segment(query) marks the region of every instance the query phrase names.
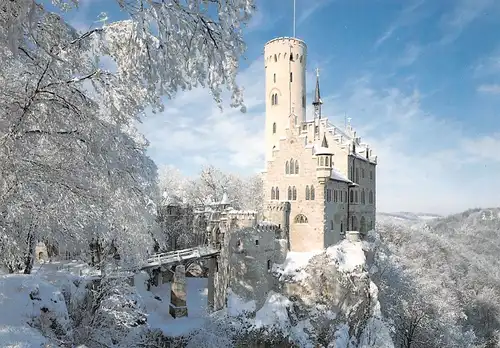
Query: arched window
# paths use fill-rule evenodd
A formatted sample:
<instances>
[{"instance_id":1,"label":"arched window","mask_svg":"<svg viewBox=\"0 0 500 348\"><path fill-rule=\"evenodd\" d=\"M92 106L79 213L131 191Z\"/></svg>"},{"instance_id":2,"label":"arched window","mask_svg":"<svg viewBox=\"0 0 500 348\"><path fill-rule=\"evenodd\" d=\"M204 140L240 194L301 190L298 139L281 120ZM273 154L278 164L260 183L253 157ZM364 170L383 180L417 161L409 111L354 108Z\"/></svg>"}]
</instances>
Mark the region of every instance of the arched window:
<instances>
[{"instance_id":1,"label":"arched window","mask_svg":"<svg viewBox=\"0 0 500 348\"><path fill-rule=\"evenodd\" d=\"M275 198L275 191L274 186L271 190L271 199L274 200Z\"/></svg>"},{"instance_id":2,"label":"arched window","mask_svg":"<svg viewBox=\"0 0 500 348\"><path fill-rule=\"evenodd\" d=\"M362 216L360 220L360 231L361 233L365 233L367 232L366 227L366 220L364 216Z\"/></svg>"},{"instance_id":3,"label":"arched window","mask_svg":"<svg viewBox=\"0 0 500 348\"><path fill-rule=\"evenodd\" d=\"M320 166L324 166L324 157L322 156L320 156Z\"/></svg>"},{"instance_id":4,"label":"arched window","mask_svg":"<svg viewBox=\"0 0 500 348\"><path fill-rule=\"evenodd\" d=\"M347 191L344 191L344 202L347 203L348 202L348 198Z\"/></svg>"},{"instance_id":5,"label":"arched window","mask_svg":"<svg viewBox=\"0 0 500 348\"><path fill-rule=\"evenodd\" d=\"M275 94L275 105L278 105L278 96L279 95Z\"/></svg>"},{"instance_id":6,"label":"arched window","mask_svg":"<svg viewBox=\"0 0 500 348\"><path fill-rule=\"evenodd\" d=\"M276 83L276 73L274 73L273 78L274 83Z\"/></svg>"},{"instance_id":7,"label":"arched window","mask_svg":"<svg viewBox=\"0 0 500 348\"><path fill-rule=\"evenodd\" d=\"M309 223L308 222L308 220L306 216L302 214L298 214L294 219L294 223L301 224Z\"/></svg>"},{"instance_id":8,"label":"arched window","mask_svg":"<svg viewBox=\"0 0 500 348\"><path fill-rule=\"evenodd\" d=\"M290 53L290 61L294 61L294 57L293 53Z\"/></svg>"},{"instance_id":9,"label":"arched window","mask_svg":"<svg viewBox=\"0 0 500 348\"><path fill-rule=\"evenodd\" d=\"M325 159L325 166L329 167L327 166L331 165L329 163L329 159L328 155Z\"/></svg>"},{"instance_id":10,"label":"arched window","mask_svg":"<svg viewBox=\"0 0 500 348\"><path fill-rule=\"evenodd\" d=\"M334 224L333 220L330 220L330 228L333 232L334 228Z\"/></svg>"},{"instance_id":11,"label":"arched window","mask_svg":"<svg viewBox=\"0 0 500 348\"><path fill-rule=\"evenodd\" d=\"M355 202L358 203L358 192L356 189L355 194Z\"/></svg>"},{"instance_id":12,"label":"arched window","mask_svg":"<svg viewBox=\"0 0 500 348\"><path fill-rule=\"evenodd\" d=\"M353 203L354 201L354 193L351 189L350 194L350 203Z\"/></svg>"},{"instance_id":13,"label":"arched window","mask_svg":"<svg viewBox=\"0 0 500 348\"><path fill-rule=\"evenodd\" d=\"M274 61L277 62L277 56L275 53L274 57Z\"/></svg>"},{"instance_id":14,"label":"arched window","mask_svg":"<svg viewBox=\"0 0 500 348\"><path fill-rule=\"evenodd\" d=\"M274 135L276 132L276 124L274 121L273 125L273 129L272 127L273 131L272 129Z\"/></svg>"},{"instance_id":15,"label":"arched window","mask_svg":"<svg viewBox=\"0 0 500 348\"><path fill-rule=\"evenodd\" d=\"M297 191L295 186L293 186L293 200L297 200Z\"/></svg>"},{"instance_id":16,"label":"arched window","mask_svg":"<svg viewBox=\"0 0 500 348\"><path fill-rule=\"evenodd\" d=\"M374 196L372 191L370 191L369 194L369 204L373 204L374 202Z\"/></svg>"},{"instance_id":17,"label":"arched window","mask_svg":"<svg viewBox=\"0 0 500 348\"><path fill-rule=\"evenodd\" d=\"M290 161L290 174L294 174L295 164L294 166L294 161L292 158Z\"/></svg>"},{"instance_id":18,"label":"arched window","mask_svg":"<svg viewBox=\"0 0 500 348\"><path fill-rule=\"evenodd\" d=\"M289 185L288 190L287 194L288 192L288 200L292 200L292 189Z\"/></svg>"},{"instance_id":19,"label":"arched window","mask_svg":"<svg viewBox=\"0 0 500 348\"><path fill-rule=\"evenodd\" d=\"M293 82L293 74L294 73L290 72L290 82Z\"/></svg>"},{"instance_id":20,"label":"arched window","mask_svg":"<svg viewBox=\"0 0 500 348\"><path fill-rule=\"evenodd\" d=\"M343 223L341 223L340 226L340 231L341 233L344 232L343 229Z\"/></svg>"},{"instance_id":21,"label":"arched window","mask_svg":"<svg viewBox=\"0 0 500 348\"><path fill-rule=\"evenodd\" d=\"M290 174L290 168L289 161L286 161L285 169L285 173L288 174Z\"/></svg>"},{"instance_id":22,"label":"arched window","mask_svg":"<svg viewBox=\"0 0 500 348\"><path fill-rule=\"evenodd\" d=\"M295 162L295 174L299 174L299 164L297 159Z\"/></svg>"},{"instance_id":23,"label":"arched window","mask_svg":"<svg viewBox=\"0 0 500 348\"><path fill-rule=\"evenodd\" d=\"M275 199L278 200L279 200L279 189L280 188L276 187L275 192Z\"/></svg>"},{"instance_id":24,"label":"arched window","mask_svg":"<svg viewBox=\"0 0 500 348\"><path fill-rule=\"evenodd\" d=\"M306 200L310 200L310 190L308 185L306 185L305 194L305 198Z\"/></svg>"},{"instance_id":25,"label":"arched window","mask_svg":"<svg viewBox=\"0 0 500 348\"><path fill-rule=\"evenodd\" d=\"M274 100L275 94L272 94L271 99L271 104L274 105L275 105L275 98Z\"/></svg>"},{"instance_id":26,"label":"arched window","mask_svg":"<svg viewBox=\"0 0 500 348\"><path fill-rule=\"evenodd\" d=\"M365 201L365 191L366 190L362 189L361 194L361 203L363 204L367 203Z\"/></svg>"},{"instance_id":27,"label":"arched window","mask_svg":"<svg viewBox=\"0 0 500 348\"><path fill-rule=\"evenodd\" d=\"M315 200L315 191L313 186L311 184L310 191L311 200Z\"/></svg>"}]
</instances>

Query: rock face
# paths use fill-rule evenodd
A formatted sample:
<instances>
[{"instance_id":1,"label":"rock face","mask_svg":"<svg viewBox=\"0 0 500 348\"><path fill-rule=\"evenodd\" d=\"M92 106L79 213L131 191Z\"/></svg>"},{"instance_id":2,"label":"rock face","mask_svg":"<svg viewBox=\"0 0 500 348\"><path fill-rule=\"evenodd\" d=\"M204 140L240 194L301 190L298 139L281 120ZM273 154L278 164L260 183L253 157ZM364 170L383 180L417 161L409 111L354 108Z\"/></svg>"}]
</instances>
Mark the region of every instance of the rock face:
<instances>
[{"instance_id":1,"label":"rock face","mask_svg":"<svg viewBox=\"0 0 500 348\"><path fill-rule=\"evenodd\" d=\"M293 302L295 311L309 317L311 310L319 309L322 313L312 324L321 332L321 325L326 329L344 323L349 323L349 335L358 336L366 321L371 314L370 289L370 281L366 268L366 260L361 242L344 241L321 252L313 253L289 253L284 263L275 267L274 272L279 278L280 286L279 292Z\"/></svg>"}]
</instances>

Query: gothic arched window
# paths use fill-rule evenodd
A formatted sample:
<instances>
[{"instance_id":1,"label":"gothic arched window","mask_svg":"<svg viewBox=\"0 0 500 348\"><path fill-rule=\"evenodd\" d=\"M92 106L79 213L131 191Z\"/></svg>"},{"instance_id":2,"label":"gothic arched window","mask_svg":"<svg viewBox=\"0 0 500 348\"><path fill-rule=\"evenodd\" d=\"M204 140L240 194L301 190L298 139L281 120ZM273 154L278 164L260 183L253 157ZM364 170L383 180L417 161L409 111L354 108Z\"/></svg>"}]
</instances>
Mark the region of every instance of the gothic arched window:
<instances>
[{"instance_id":1,"label":"gothic arched window","mask_svg":"<svg viewBox=\"0 0 500 348\"><path fill-rule=\"evenodd\" d=\"M366 203L365 198L365 191L366 190L362 189L361 194L361 203L364 204Z\"/></svg>"},{"instance_id":2,"label":"gothic arched window","mask_svg":"<svg viewBox=\"0 0 500 348\"><path fill-rule=\"evenodd\" d=\"M292 200L292 189L289 185L288 190L287 194L288 192L288 200Z\"/></svg>"},{"instance_id":3,"label":"gothic arched window","mask_svg":"<svg viewBox=\"0 0 500 348\"><path fill-rule=\"evenodd\" d=\"M354 201L354 193L351 189L350 194L350 203L353 203Z\"/></svg>"},{"instance_id":4,"label":"gothic arched window","mask_svg":"<svg viewBox=\"0 0 500 348\"><path fill-rule=\"evenodd\" d=\"M310 190L308 185L306 185L305 194L305 198L306 200L310 200Z\"/></svg>"},{"instance_id":5,"label":"gothic arched window","mask_svg":"<svg viewBox=\"0 0 500 348\"><path fill-rule=\"evenodd\" d=\"M293 186L293 200L297 200L297 191L295 186Z\"/></svg>"},{"instance_id":6,"label":"gothic arched window","mask_svg":"<svg viewBox=\"0 0 500 348\"><path fill-rule=\"evenodd\" d=\"M294 174L295 164L294 160L292 158L290 161L290 174Z\"/></svg>"},{"instance_id":7,"label":"gothic arched window","mask_svg":"<svg viewBox=\"0 0 500 348\"><path fill-rule=\"evenodd\" d=\"M289 161L286 161L285 169L285 173L288 174L290 174L290 166Z\"/></svg>"},{"instance_id":8,"label":"gothic arched window","mask_svg":"<svg viewBox=\"0 0 500 348\"><path fill-rule=\"evenodd\" d=\"M271 190L271 199L274 200L275 198L275 191L274 186Z\"/></svg>"},{"instance_id":9,"label":"gothic arched window","mask_svg":"<svg viewBox=\"0 0 500 348\"><path fill-rule=\"evenodd\" d=\"M299 174L299 164L297 159L295 162L295 174Z\"/></svg>"},{"instance_id":10,"label":"gothic arched window","mask_svg":"<svg viewBox=\"0 0 500 348\"><path fill-rule=\"evenodd\" d=\"M374 196L372 191L370 191L369 194L369 204L373 204L374 202Z\"/></svg>"},{"instance_id":11,"label":"gothic arched window","mask_svg":"<svg viewBox=\"0 0 500 348\"><path fill-rule=\"evenodd\" d=\"M279 95L275 94L275 103L273 104L278 105L278 96Z\"/></svg>"},{"instance_id":12,"label":"gothic arched window","mask_svg":"<svg viewBox=\"0 0 500 348\"><path fill-rule=\"evenodd\" d=\"M358 203L358 192L356 189L355 194L355 202Z\"/></svg>"},{"instance_id":13,"label":"gothic arched window","mask_svg":"<svg viewBox=\"0 0 500 348\"><path fill-rule=\"evenodd\" d=\"M274 121L272 129L272 133L275 134L276 132L276 127L277 129L276 124Z\"/></svg>"},{"instance_id":14,"label":"gothic arched window","mask_svg":"<svg viewBox=\"0 0 500 348\"><path fill-rule=\"evenodd\" d=\"M275 84L276 82L276 73L274 73L273 78Z\"/></svg>"},{"instance_id":15,"label":"gothic arched window","mask_svg":"<svg viewBox=\"0 0 500 348\"><path fill-rule=\"evenodd\" d=\"M301 224L308 223L308 220L306 216L302 214L298 214L294 219L294 223Z\"/></svg>"},{"instance_id":16,"label":"gothic arched window","mask_svg":"<svg viewBox=\"0 0 500 348\"><path fill-rule=\"evenodd\" d=\"M315 190L313 186L311 184L310 190L310 194L311 200L315 200Z\"/></svg>"},{"instance_id":17,"label":"gothic arched window","mask_svg":"<svg viewBox=\"0 0 500 348\"><path fill-rule=\"evenodd\" d=\"M275 199L278 200L279 200L279 189L280 188L276 187L275 192Z\"/></svg>"}]
</instances>

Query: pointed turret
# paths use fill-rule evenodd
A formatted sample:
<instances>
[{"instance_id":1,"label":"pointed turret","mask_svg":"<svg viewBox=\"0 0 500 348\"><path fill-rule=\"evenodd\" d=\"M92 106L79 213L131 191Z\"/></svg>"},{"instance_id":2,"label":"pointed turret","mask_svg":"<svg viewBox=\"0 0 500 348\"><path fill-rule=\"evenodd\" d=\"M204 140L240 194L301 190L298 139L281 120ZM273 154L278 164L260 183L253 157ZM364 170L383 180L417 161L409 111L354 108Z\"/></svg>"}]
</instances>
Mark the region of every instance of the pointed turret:
<instances>
[{"instance_id":1,"label":"pointed turret","mask_svg":"<svg viewBox=\"0 0 500 348\"><path fill-rule=\"evenodd\" d=\"M314 96L314 99L312 103L314 107L314 117L320 119L321 119L321 106L323 103L321 99L320 93L319 76L319 69L316 69L316 75L317 79L316 80L316 84Z\"/></svg>"}]
</instances>

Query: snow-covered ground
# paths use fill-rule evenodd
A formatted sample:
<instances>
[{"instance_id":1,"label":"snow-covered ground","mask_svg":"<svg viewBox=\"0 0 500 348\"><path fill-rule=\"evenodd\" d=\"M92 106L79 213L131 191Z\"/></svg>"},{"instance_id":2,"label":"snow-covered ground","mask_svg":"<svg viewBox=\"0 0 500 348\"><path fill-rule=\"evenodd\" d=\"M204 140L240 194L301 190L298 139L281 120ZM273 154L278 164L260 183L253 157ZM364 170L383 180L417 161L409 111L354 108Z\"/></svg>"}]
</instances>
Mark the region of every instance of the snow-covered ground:
<instances>
[{"instance_id":1,"label":"snow-covered ground","mask_svg":"<svg viewBox=\"0 0 500 348\"><path fill-rule=\"evenodd\" d=\"M159 329L167 335L172 336L180 336L204 325L208 316L207 306L208 302L208 278L186 278L186 287L187 292L186 296L188 311L188 317L173 319L169 312L171 284L167 283L157 287L152 287L151 291L147 291L145 286L141 286L140 275L136 277L136 289L144 301L148 315L148 324L151 329Z\"/></svg>"},{"instance_id":2,"label":"snow-covered ground","mask_svg":"<svg viewBox=\"0 0 500 348\"><path fill-rule=\"evenodd\" d=\"M40 264L36 264L31 275L17 274L0 274L0 347L39 347L48 342L40 331L30 325L47 311L57 316L59 322L70 325L68 313L62 291L78 291L71 281L78 279L94 277L93 271L88 265L74 261L65 261ZM170 284L164 284L147 291L140 279L145 280L145 274L141 273L135 277L137 281L136 288L145 305L147 313L147 323L150 328L162 330L166 335L175 336L183 335L204 325L208 317L207 305L208 291L208 278L186 278L187 294L188 317L175 319L169 315L170 291Z\"/></svg>"}]
</instances>

